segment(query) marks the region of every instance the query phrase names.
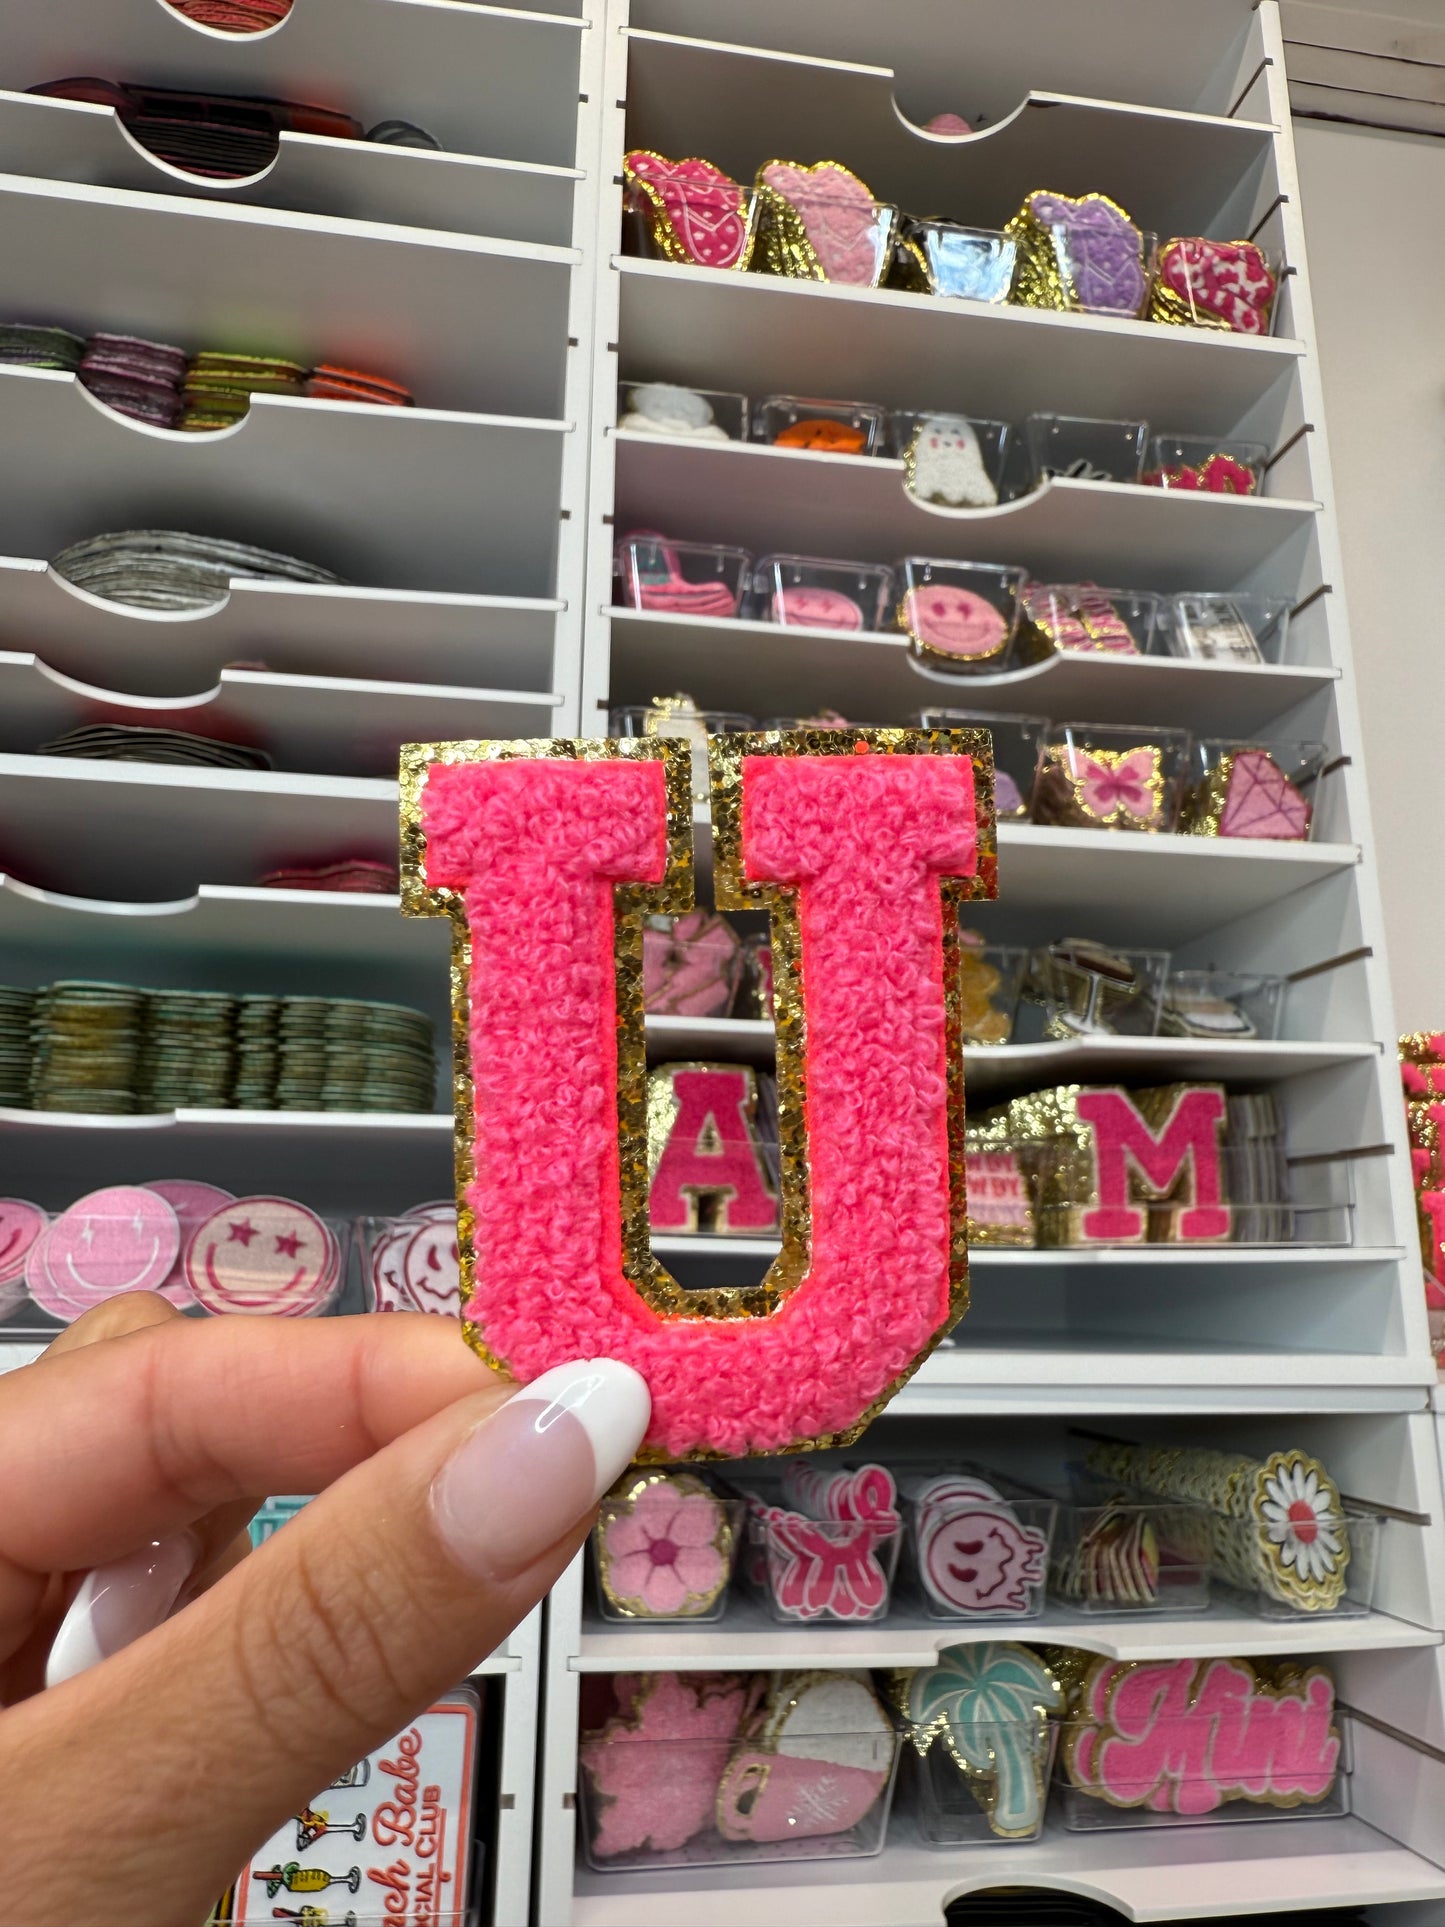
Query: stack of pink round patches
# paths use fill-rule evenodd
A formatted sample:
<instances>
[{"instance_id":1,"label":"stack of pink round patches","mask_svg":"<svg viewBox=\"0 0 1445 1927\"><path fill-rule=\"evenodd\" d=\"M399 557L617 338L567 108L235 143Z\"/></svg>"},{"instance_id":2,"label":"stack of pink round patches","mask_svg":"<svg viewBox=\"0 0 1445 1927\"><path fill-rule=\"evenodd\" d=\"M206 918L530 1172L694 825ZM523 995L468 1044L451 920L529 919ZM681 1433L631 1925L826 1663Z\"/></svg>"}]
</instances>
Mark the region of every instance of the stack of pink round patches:
<instances>
[{"instance_id":1,"label":"stack of pink round patches","mask_svg":"<svg viewBox=\"0 0 1445 1927\"><path fill-rule=\"evenodd\" d=\"M49 1221L45 1210L25 1200L0 1198L0 1319L17 1309L26 1297L26 1267L29 1253L45 1231Z\"/></svg>"},{"instance_id":2,"label":"stack of pink round patches","mask_svg":"<svg viewBox=\"0 0 1445 1927\"><path fill-rule=\"evenodd\" d=\"M420 1205L382 1225L371 1246L370 1271L374 1308L378 1311L425 1311L457 1316L460 1312L460 1273L455 1204L449 1200Z\"/></svg>"},{"instance_id":3,"label":"stack of pink round patches","mask_svg":"<svg viewBox=\"0 0 1445 1927\"><path fill-rule=\"evenodd\" d=\"M325 1222L304 1205L278 1196L260 1195L230 1199L195 1228L185 1255L185 1277L198 1303L207 1311L294 1317L310 1315L324 1309L336 1292L341 1276L341 1245Z\"/></svg>"},{"instance_id":4,"label":"stack of pink round patches","mask_svg":"<svg viewBox=\"0 0 1445 1927\"><path fill-rule=\"evenodd\" d=\"M133 1291L158 1290L170 1277L181 1247L181 1230L175 1211L167 1200L144 1186L115 1186L93 1191L75 1202L31 1241L24 1275L30 1296L40 1308L67 1323L114 1296Z\"/></svg>"}]
</instances>

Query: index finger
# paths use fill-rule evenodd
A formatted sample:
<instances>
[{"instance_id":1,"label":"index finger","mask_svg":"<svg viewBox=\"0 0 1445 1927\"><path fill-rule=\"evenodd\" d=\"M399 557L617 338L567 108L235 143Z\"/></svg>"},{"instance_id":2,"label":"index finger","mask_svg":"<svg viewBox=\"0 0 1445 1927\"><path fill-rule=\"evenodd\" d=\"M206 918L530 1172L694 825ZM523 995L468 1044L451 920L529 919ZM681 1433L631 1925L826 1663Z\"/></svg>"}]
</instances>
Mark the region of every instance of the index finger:
<instances>
[{"instance_id":1,"label":"index finger","mask_svg":"<svg viewBox=\"0 0 1445 1927\"><path fill-rule=\"evenodd\" d=\"M402 1313L289 1321L239 1316L170 1321L29 1365L0 1379L0 1463L6 1470L6 1501L0 1521L0 1558L37 1573L85 1568L123 1557L144 1541L177 1531L219 1505L267 1492L316 1493L389 1442L459 1399L495 1386L499 1403L511 1388L464 1347L455 1321L434 1315Z\"/></svg>"}]
</instances>

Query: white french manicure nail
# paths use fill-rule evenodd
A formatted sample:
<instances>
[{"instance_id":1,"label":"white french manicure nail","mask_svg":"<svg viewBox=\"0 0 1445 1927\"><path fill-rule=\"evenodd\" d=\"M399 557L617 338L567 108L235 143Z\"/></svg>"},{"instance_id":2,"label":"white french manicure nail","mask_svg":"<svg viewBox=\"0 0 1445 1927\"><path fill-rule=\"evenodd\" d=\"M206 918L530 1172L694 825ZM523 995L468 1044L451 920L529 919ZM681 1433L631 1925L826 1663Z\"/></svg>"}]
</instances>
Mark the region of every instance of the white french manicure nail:
<instances>
[{"instance_id":1,"label":"white french manicure nail","mask_svg":"<svg viewBox=\"0 0 1445 1927\"><path fill-rule=\"evenodd\" d=\"M439 1533L458 1563L481 1579L512 1578L538 1559L591 1509L631 1462L649 1424L651 1404L646 1382L629 1365L611 1359L591 1359L555 1367L528 1384L465 1438L440 1471L432 1487L432 1506Z\"/></svg>"},{"instance_id":2,"label":"white french manicure nail","mask_svg":"<svg viewBox=\"0 0 1445 1927\"><path fill-rule=\"evenodd\" d=\"M187 1532L154 1542L126 1558L89 1571L59 1627L48 1655L45 1686L57 1685L105 1659L166 1620L196 1566L201 1546L194 1534Z\"/></svg>"}]
</instances>

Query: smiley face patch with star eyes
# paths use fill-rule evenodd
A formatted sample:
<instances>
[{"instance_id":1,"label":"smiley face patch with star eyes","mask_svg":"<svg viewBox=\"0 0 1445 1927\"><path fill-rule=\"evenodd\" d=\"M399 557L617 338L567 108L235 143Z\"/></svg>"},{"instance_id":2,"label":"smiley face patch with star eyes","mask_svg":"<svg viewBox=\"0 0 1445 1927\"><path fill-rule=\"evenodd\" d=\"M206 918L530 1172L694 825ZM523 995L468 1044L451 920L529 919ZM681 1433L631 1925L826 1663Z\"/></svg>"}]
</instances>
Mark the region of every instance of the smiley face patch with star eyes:
<instances>
[{"instance_id":1,"label":"smiley face patch with star eyes","mask_svg":"<svg viewBox=\"0 0 1445 1927\"><path fill-rule=\"evenodd\" d=\"M207 1310L218 1313L261 1313L283 1316L304 1316L322 1309L334 1293L340 1277L340 1251L337 1241L322 1219L302 1205L281 1197L253 1196L236 1199L215 1212L195 1232L186 1261L187 1279L198 1301Z\"/></svg>"}]
</instances>

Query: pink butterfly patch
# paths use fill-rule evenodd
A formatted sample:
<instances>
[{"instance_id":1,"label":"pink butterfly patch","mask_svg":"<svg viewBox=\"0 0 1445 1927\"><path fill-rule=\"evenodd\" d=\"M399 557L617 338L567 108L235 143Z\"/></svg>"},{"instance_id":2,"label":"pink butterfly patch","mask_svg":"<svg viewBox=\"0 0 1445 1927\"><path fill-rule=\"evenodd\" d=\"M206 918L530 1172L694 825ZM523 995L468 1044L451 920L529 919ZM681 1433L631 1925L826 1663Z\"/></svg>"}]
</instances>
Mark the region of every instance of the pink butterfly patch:
<instances>
[{"instance_id":1,"label":"pink butterfly patch","mask_svg":"<svg viewBox=\"0 0 1445 1927\"><path fill-rule=\"evenodd\" d=\"M1156 825L1162 813L1163 789L1160 751L1147 745L1128 751L1072 751L1069 757L1069 772L1080 808L1104 824L1127 823L1145 827Z\"/></svg>"}]
</instances>

